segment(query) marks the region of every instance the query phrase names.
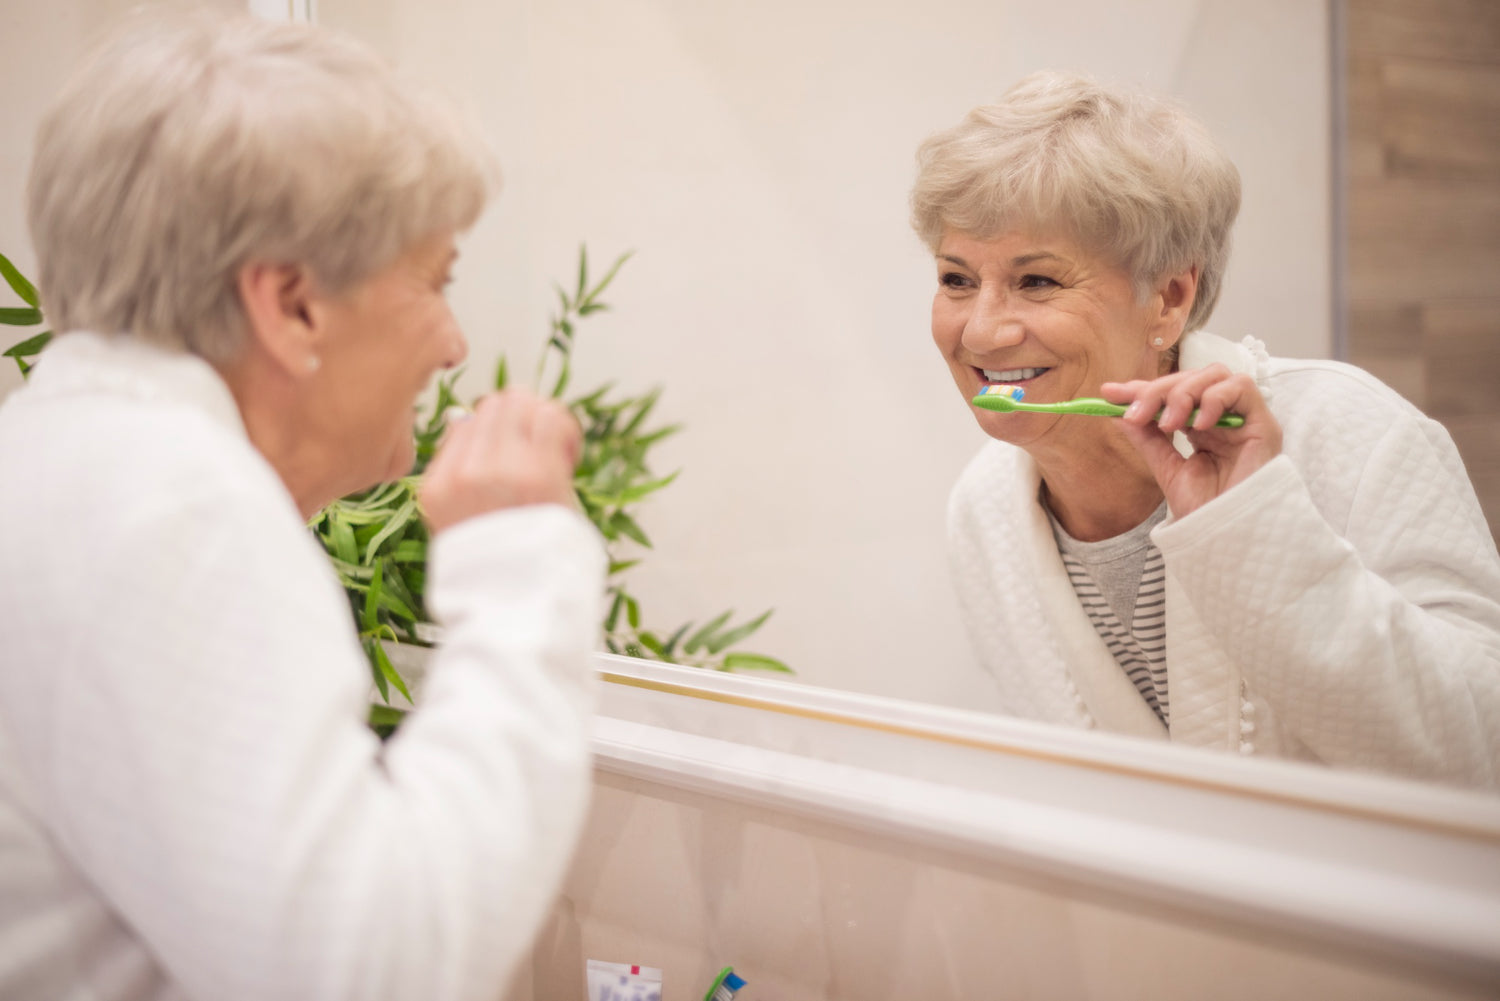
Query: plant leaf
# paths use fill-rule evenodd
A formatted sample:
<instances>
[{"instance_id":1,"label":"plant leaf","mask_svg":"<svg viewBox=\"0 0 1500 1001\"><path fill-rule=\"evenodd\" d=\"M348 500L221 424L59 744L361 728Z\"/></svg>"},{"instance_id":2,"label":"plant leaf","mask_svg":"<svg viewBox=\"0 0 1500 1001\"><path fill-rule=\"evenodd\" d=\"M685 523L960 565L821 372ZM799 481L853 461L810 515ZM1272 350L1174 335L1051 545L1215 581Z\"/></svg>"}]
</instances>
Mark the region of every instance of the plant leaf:
<instances>
[{"instance_id":1,"label":"plant leaf","mask_svg":"<svg viewBox=\"0 0 1500 1001\"><path fill-rule=\"evenodd\" d=\"M561 370L550 392L551 398L556 399L562 395L570 379L571 373L571 360L569 354L564 354Z\"/></svg>"},{"instance_id":2,"label":"plant leaf","mask_svg":"<svg viewBox=\"0 0 1500 1001\"><path fill-rule=\"evenodd\" d=\"M575 407L584 407L585 409L599 402L614 386L614 382L608 382L598 388L586 396L575 399L572 404Z\"/></svg>"},{"instance_id":3,"label":"plant leaf","mask_svg":"<svg viewBox=\"0 0 1500 1001\"><path fill-rule=\"evenodd\" d=\"M758 654L743 652L734 652L725 655L721 670L727 671L746 670L765 670L786 673L794 673L791 668L781 661L771 657Z\"/></svg>"},{"instance_id":4,"label":"plant leaf","mask_svg":"<svg viewBox=\"0 0 1500 1001\"><path fill-rule=\"evenodd\" d=\"M617 625L619 614L622 608L625 597L624 592L617 590L609 612L606 617L604 625L606 632L613 632Z\"/></svg>"},{"instance_id":5,"label":"plant leaf","mask_svg":"<svg viewBox=\"0 0 1500 1001\"><path fill-rule=\"evenodd\" d=\"M372 704L369 711L368 720L368 725L383 740L388 739L399 727L406 715L406 711L395 707Z\"/></svg>"},{"instance_id":6,"label":"plant leaf","mask_svg":"<svg viewBox=\"0 0 1500 1001\"><path fill-rule=\"evenodd\" d=\"M408 538L401 541L394 547L389 555L389 559L393 562L425 562L427 553L427 544L421 540Z\"/></svg>"},{"instance_id":7,"label":"plant leaf","mask_svg":"<svg viewBox=\"0 0 1500 1001\"><path fill-rule=\"evenodd\" d=\"M655 405L661 393L661 387L654 387L639 400L638 408L623 430L623 434L630 435L639 427Z\"/></svg>"},{"instance_id":8,"label":"plant leaf","mask_svg":"<svg viewBox=\"0 0 1500 1001\"><path fill-rule=\"evenodd\" d=\"M644 448L682 430L683 426L679 424L671 424L636 439L637 446Z\"/></svg>"},{"instance_id":9,"label":"plant leaf","mask_svg":"<svg viewBox=\"0 0 1500 1001\"><path fill-rule=\"evenodd\" d=\"M0 324L19 326L29 326L41 323L43 318L40 310L33 307L8 307L0 309Z\"/></svg>"},{"instance_id":10,"label":"plant leaf","mask_svg":"<svg viewBox=\"0 0 1500 1001\"><path fill-rule=\"evenodd\" d=\"M587 289L587 255L586 244L581 244L579 255L579 270L577 291L575 295L575 301L582 301Z\"/></svg>"},{"instance_id":11,"label":"plant leaf","mask_svg":"<svg viewBox=\"0 0 1500 1001\"><path fill-rule=\"evenodd\" d=\"M639 525L623 510L618 510L610 517L610 526L620 534L624 535L646 548L651 548L651 544Z\"/></svg>"},{"instance_id":12,"label":"plant leaf","mask_svg":"<svg viewBox=\"0 0 1500 1001\"><path fill-rule=\"evenodd\" d=\"M372 572L371 568L348 562L339 558L336 553L330 553L330 558L341 577L347 581L364 581L370 579ZM324 536L325 548L331 545L331 540Z\"/></svg>"},{"instance_id":13,"label":"plant leaf","mask_svg":"<svg viewBox=\"0 0 1500 1001\"><path fill-rule=\"evenodd\" d=\"M607 572L607 576L611 576L625 571L640 563L641 559L633 559L621 561L611 561Z\"/></svg>"},{"instance_id":14,"label":"plant leaf","mask_svg":"<svg viewBox=\"0 0 1500 1001\"><path fill-rule=\"evenodd\" d=\"M378 614L383 585L383 575L384 561L377 561L374 567L369 588L366 592L361 621L361 628L366 631L376 630L379 625Z\"/></svg>"},{"instance_id":15,"label":"plant leaf","mask_svg":"<svg viewBox=\"0 0 1500 1001\"><path fill-rule=\"evenodd\" d=\"M365 550L364 562L369 563L382 544L398 532L415 516L417 509L416 499L409 497L406 502L398 509L387 523L370 541Z\"/></svg>"},{"instance_id":16,"label":"plant leaf","mask_svg":"<svg viewBox=\"0 0 1500 1001\"><path fill-rule=\"evenodd\" d=\"M33 336L12 346L0 355L6 357L21 358L37 354L47 345L54 336L53 332L49 330Z\"/></svg>"},{"instance_id":17,"label":"plant leaf","mask_svg":"<svg viewBox=\"0 0 1500 1001\"><path fill-rule=\"evenodd\" d=\"M626 489L618 494L616 498L616 503L621 504L633 503L666 486L673 482L679 474L680 470L663 478Z\"/></svg>"},{"instance_id":18,"label":"plant leaf","mask_svg":"<svg viewBox=\"0 0 1500 1001\"><path fill-rule=\"evenodd\" d=\"M40 307L39 297L35 288L30 281L26 279L8 258L0 253L0 276L4 277L9 286L24 302L33 307Z\"/></svg>"},{"instance_id":19,"label":"plant leaf","mask_svg":"<svg viewBox=\"0 0 1500 1001\"><path fill-rule=\"evenodd\" d=\"M379 655L375 652L379 647L379 642L375 637L370 636L363 639L363 644L371 669L373 679L382 698L388 705L389 701L389 689L387 681L379 666Z\"/></svg>"},{"instance_id":20,"label":"plant leaf","mask_svg":"<svg viewBox=\"0 0 1500 1001\"><path fill-rule=\"evenodd\" d=\"M662 654L663 658L670 660L677 645L680 642L691 626L691 622L685 623L676 630L663 646Z\"/></svg>"},{"instance_id":21,"label":"plant leaf","mask_svg":"<svg viewBox=\"0 0 1500 1001\"><path fill-rule=\"evenodd\" d=\"M329 528L329 538L334 550L334 554L341 560L350 564L359 564L359 559L352 528L342 517L336 516L330 519Z\"/></svg>"},{"instance_id":22,"label":"plant leaf","mask_svg":"<svg viewBox=\"0 0 1500 1001\"><path fill-rule=\"evenodd\" d=\"M373 647L376 661L382 676L391 684L410 702L414 701L404 681L392 665L384 648L377 639Z\"/></svg>"},{"instance_id":23,"label":"plant leaf","mask_svg":"<svg viewBox=\"0 0 1500 1001\"><path fill-rule=\"evenodd\" d=\"M743 640L760 628L773 612L768 610L756 618L733 629L713 637L706 641L705 645L707 650L710 654L717 654L723 650Z\"/></svg>"},{"instance_id":24,"label":"plant leaf","mask_svg":"<svg viewBox=\"0 0 1500 1001\"><path fill-rule=\"evenodd\" d=\"M421 620L415 609L419 604L416 595L420 589L408 588L399 568L386 563L382 576L386 591L381 598L381 605L393 613L414 623ZM416 576L417 570L411 570L409 575Z\"/></svg>"},{"instance_id":25,"label":"plant leaf","mask_svg":"<svg viewBox=\"0 0 1500 1001\"><path fill-rule=\"evenodd\" d=\"M604 277L588 294L583 300L584 303L590 303L609 286L625 262L633 255L634 251L632 250L624 253L614 262Z\"/></svg>"},{"instance_id":26,"label":"plant leaf","mask_svg":"<svg viewBox=\"0 0 1500 1001\"><path fill-rule=\"evenodd\" d=\"M504 389L508 381L507 358L502 355L498 362L493 383L495 389L500 390Z\"/></svg>"},{"instance_id":27,"label":"plant leaf","mask_svg":"<svg viewBox=\"0 0 1500 1001\"><path fill-rule=\"evenodd\" d=\"M635 598L627 595L625 598L627 621L632 629L639 630L641 620L639 604Z\"/></svg>"},{"instance_id":28,"label":"plant leaf","mask_svg":"<svg viewBox=\"0 0 1500 1001\"><path fill-rule=\"evenodd\" d=\"M729 621L733 611L725 611L710 621L692 635L688 640L683 649L685 654L694 654L720 629Z\"/></svg>"}]
</instances>

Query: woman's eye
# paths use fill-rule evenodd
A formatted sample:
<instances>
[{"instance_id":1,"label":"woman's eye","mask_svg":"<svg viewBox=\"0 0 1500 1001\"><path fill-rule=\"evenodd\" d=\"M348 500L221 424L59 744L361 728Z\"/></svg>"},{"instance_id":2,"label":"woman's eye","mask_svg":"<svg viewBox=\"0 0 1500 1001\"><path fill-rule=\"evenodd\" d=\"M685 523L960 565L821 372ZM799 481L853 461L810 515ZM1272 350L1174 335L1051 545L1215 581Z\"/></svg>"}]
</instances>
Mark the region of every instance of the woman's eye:
<instances>
[{"instance_id":1,"label":"woman's eye","mask_svg":"<svg viewBox=\"0 0 1500 1001\"><path fill-rule=\"evenodd\" d=\"M1030 274L1022 277L1019 284L1022 289L1032 289L1056 287L1058 283L1052 279L1042 275L1034 274Z\"/></svg>"},{"instance_id":2,"label":"woman's eye","mask_svg":"<svg viewBox=\"0 0 1500 1001\"><path fill-rule=\"evenodd\" d=\"M967 276L954 272L940 274L940 283L944 288L953 289L968 288L971 283Z\"/></svg>"}]
</instances>

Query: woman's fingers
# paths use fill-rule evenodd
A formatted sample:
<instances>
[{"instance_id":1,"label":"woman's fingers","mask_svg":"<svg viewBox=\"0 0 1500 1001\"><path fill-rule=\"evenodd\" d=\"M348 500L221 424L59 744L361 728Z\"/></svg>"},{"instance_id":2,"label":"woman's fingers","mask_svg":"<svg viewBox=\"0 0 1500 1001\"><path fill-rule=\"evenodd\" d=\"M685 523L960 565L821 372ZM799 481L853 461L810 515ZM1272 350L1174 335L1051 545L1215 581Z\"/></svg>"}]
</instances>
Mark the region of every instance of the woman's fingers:
<instances>
[{"instance_id":1,"label":"woman's fingers","mask_svg":"<svg viewBox=\"0 0 1500 1001\"><path fill-rule=\"evenodd\" d=\"M575 467L581 456L583 436L581 427L571 411L562 404L548 400L549 405L540 409L536 416L533 433L540 446L557 451L564 455L570 470Z\"/></svg>"},{"instance_id":2,"label":"woman's fingers","mask_svg":"<svg viewBox=\"0 0 1500 1001\"><path fill-rule=\"evenodd\" d=\"M1163 431L1148 419L1144 423L1122 422L1122 430L1150 467L1159 482L1170 476L1174 467L1182 462L1183 458L1177 451L1170 434Z\"/></svg>"},{"instance_id":3,"label":"woman's fingers","mask_svg":"<svg viewBox=\"0 0 1500 1001\"><path fill-rule=\"evenodd\" d=\"M1149 423L1168 433L1193 428L1212 427L1229 408L1222 403L1223 393L1212 393L1213 388L1227 380L1237 379L1223 365L1215 364L1202 369L1174 373L1152 380L1137 380L1125 383L1106 383L1100 390L1107 400L1130 405L1123 419L1127 423L1142 427ZM1212 416L1205 410L1205 399L1212 401L1209 408Z\"/></svg>"},{"instance_id":4,"label":"woman's fingers","mask_svg":"<svg viewBox=\"0 0 1500 1001\"><path fill-rule=\"evenodd\" d=\"M1232 412L1247 416L1244 412L1264 403L1252 379L1248 375L1241 374L1229 376L1204 388L1199 399L1199 415L1191 425L1196 431L1214 428L1221 417Z\"/></svg>"},{"instance_id":5,"label":"woman's fingers","mask_svg":"<svg viewBox=\"0 0 1500 1001\"><path fill-rule=\"evenodd\" d=\"M1223 365L1213 365L1203 369L1172 373L1157 379L1105 384L1100 393L1112 402L1129 404L1121 429L1149 465L1176 516L1183 516L1245 479L1280 452L1281 428L1251 376L1232 373ZM1183 431L1194 448L1191 458L1179 455L1171 439L1176 431ZM1216 426L1220 418L1231 411L1244 417L1244 425L1231 429Z\"/></svg>"},{"instance_id":6,"label":"woman's fingers","mask_svg":"<svg viewBox=\"0 0 1500 1001\"><path fill-rule=\"evenodd\" d=\"M1156 422L1163 431L1170 432L1184 430L1193 425L1194 411L1200 409L1204 393L1213 385L1231 375L1223 365L1212 365L1207 368L1174 374L1176 378L1168 377L1165 388L1165 404L1163 412Z\"/></svg>"},{"instance_id":7,"label":"woman's fingers","mask_svg":"<svg viewBox=\"0 0 1500 1001\"><path fill-rule=\"evenodd\" d=\"M486 396L476 406L472 416L453 424L428 469L422 488L423 508L435 532L467 518L493 510L543 503L573 504L572 474L581 452L581 431L566 406L524 390L512 389Z\"/></svg>"}]
</instances>

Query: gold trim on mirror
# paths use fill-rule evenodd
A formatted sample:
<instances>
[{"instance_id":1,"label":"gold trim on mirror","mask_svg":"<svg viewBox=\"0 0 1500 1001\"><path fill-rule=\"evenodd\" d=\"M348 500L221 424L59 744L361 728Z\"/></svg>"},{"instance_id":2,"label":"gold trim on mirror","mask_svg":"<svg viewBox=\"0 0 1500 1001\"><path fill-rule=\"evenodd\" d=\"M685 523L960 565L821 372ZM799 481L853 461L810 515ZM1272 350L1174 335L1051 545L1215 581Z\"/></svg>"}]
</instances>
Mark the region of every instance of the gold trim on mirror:
<instances>
[{"instance_id":1,"label":"gold trim on mirror","mask_svg":"<svg viewBox=\"0 0 1500 1001\"><path fill-rule=\"evenodd\" d=\"M1330 802L1315 795L1266 788L1156 770L1133 765L1100 761L1087 755L1030 747L1001 740L947 732L936 727L867 718L854 714L788 704L774 699L719 692L677 683L658 681L600 669L597 675L607 683L785 715L1053 763L1075 766L1214 792L1245 796L1277 804L1316 809L1362 819L1371 819L1473 839L1489 845L1500 845L1500 831L1496 827L1449 818L1433 818L1371 805Z\"/></svg>"}]
</instances>

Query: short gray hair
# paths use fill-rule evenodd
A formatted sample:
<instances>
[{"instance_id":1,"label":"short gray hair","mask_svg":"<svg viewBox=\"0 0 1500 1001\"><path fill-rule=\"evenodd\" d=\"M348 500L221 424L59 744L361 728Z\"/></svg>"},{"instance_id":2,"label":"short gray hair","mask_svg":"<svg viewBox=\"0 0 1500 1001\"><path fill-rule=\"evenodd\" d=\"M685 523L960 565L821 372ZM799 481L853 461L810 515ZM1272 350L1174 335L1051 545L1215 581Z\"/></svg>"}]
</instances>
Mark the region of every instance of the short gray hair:
<instances>
[{"instance_id":1,"label":"short gray hair","mask_svg":"<svg viewBox=\"0 0 1500 1001\"><path fill-rule=\"evenodd\" d=\"M55 329L130 335L220 362L232 359L243 342L246 322L235 282L242 266L255 260L304 265L322 289L338 294L377 272L422 238L471 226L499 179L491 150L455 107L404 82L370 49L326 29L239 17L184 15L166 23L135 23L102 46L68 82L40 125L28 186L28 216L45 312Z\"/></svg>"},{"instance_id":2,"label":"short gray hair","mask_svg":"<svg viewBox=\"0 0 1500 1001\"><path fill-rule=\"evenodd\" d=\"M918 150L918 175L911 197L913 227L934 252L947 228L987 239L1015 229L1061 231L1092 251L1106 254L1130 274L1138 295L1144 296L1157 279L1198 266L1197 296L1185 330L1200 328L1217 302L1229 253L1230 231L1241 202L1239 172L1198 122L1173 103L1138 91L1109 87L1084 77L1047 72L1023 78L996 103L973 109L959 125L929 137Z\"/></svg>"}]
</instances>

